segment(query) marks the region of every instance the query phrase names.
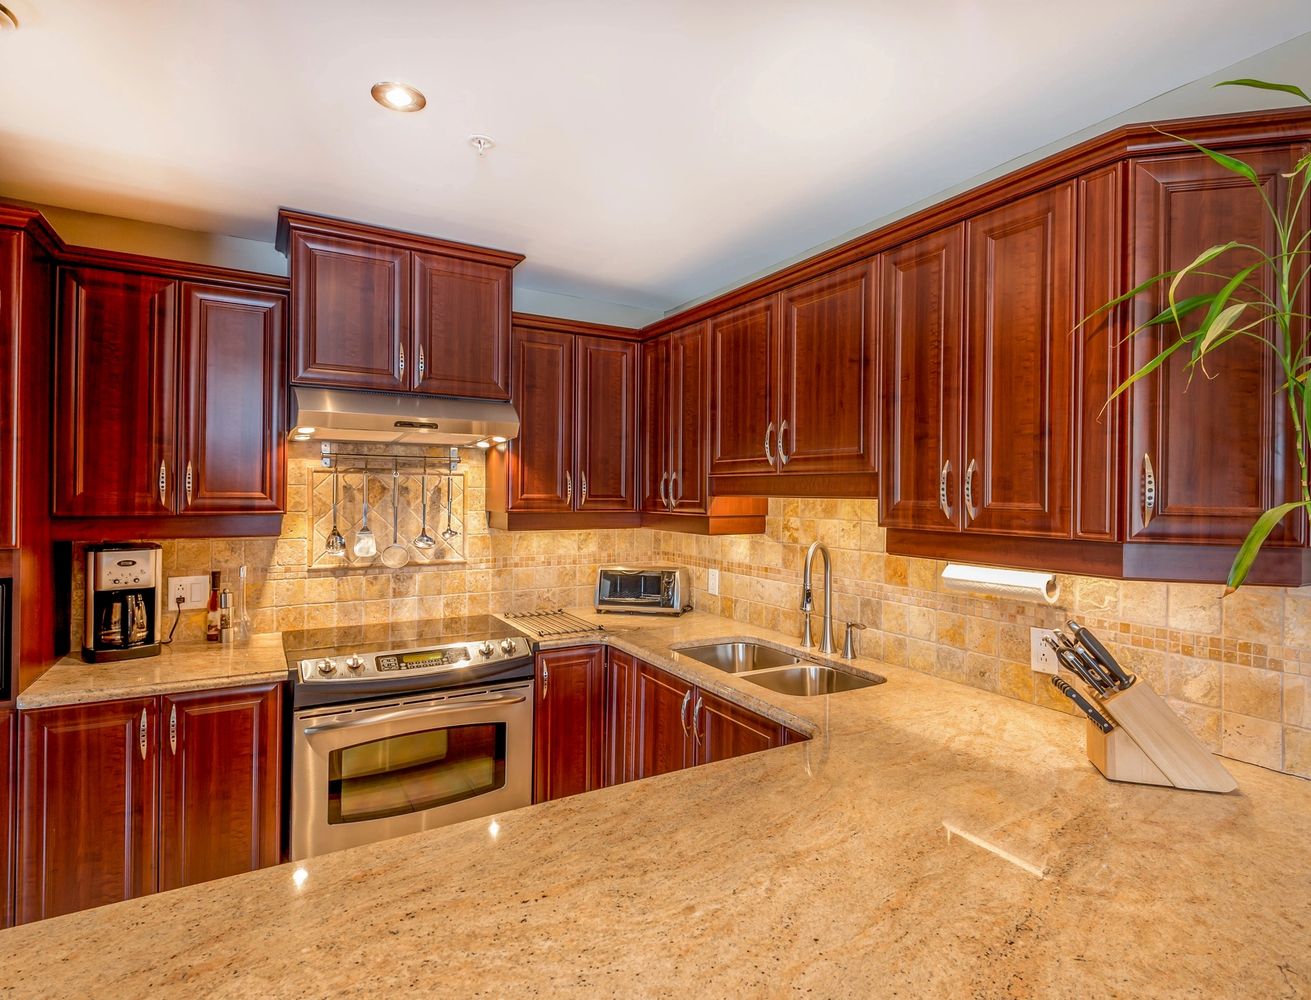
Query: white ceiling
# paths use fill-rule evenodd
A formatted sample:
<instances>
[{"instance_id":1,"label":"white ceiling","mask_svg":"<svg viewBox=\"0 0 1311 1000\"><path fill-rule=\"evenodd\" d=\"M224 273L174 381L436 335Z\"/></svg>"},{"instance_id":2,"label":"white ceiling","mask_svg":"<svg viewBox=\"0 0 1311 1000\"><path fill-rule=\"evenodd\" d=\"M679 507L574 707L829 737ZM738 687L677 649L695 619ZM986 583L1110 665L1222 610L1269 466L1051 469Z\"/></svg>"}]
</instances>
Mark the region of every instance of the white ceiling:
<instances>
[{"instance_id":1,"label":"white ceiling","mask_svg":"<svg viewBox=\"0 0 1311 1000\"><path fill-rule=\"evenodd\" d=\"M707 294L1012 158L1310 29L1308 0L960 0L776 2L772 0L524 0L347 2L336 0L6 0L24 26L0 37L0 194L44 203L267 241L282 204L525 252L516 280L527 287L661 311ZM382 78L406 81L425 91L429 106L418 115L386 112L371 101L368 88ZM465 140L472 131L493 136L498 145L480 160Z\"/></svg>"}]
</instances>

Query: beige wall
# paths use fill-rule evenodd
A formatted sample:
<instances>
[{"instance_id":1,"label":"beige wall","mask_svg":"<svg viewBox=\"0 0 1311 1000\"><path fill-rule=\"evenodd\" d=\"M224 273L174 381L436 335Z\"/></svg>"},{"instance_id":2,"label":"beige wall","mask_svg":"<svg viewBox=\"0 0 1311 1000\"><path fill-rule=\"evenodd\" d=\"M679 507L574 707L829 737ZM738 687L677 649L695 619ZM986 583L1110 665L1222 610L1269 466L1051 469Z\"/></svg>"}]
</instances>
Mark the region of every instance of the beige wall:
<instances>
[{"instance_id":1,"label":"beige wall","mask_svg":"<svg viewBox=\"0 0 1311 1000\"><path fill-rule=\"evenodd\" d=\"M800 573L806 545L818 538L833 552L836 618L866 623L861 642L865 654L1062 712L1073 708L1028 667L1030 626L1056 627L1073 614L1102 635L1122 662L1162 692L1210 747L1228 756L1311 778L1311 597L1292 590L1250 587L1222 600L1220 586L1138 583L1064 576L1057 607L941 592L938 585L941 563L887 555L874 501L771 500L764 535L711 538L645 529L505 533L486 529L483 455L476 451L462 452L468 492L467 562L391 571L381 568L309 569L308 475L318 456L313 445L291 446L289 506L281 539L177 540L164 545L165 576L190 575L249 564L252 624L261 631L589 604L597 566L610 562L667 561L692 568L695 606L730 618L800 634ZM203 636L204 612L185 612L178 636L192 640ZM719 596L707 592L707 569L721 569ZM76 560L75 602L80 593L80 561ZM74 608L74 637L80 634L80 609Z\"/></svg>"}]
</instances>

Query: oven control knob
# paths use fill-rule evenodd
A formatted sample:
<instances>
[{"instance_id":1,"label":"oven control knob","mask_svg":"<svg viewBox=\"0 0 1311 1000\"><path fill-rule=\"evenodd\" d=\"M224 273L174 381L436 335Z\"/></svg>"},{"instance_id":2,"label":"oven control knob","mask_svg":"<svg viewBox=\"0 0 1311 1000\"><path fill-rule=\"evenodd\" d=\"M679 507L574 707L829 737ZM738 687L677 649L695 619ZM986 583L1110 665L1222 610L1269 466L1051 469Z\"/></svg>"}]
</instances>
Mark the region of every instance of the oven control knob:
<instances>
[{"instance_id":1,"label":"oven control knob","mask_svg":"<svg viewBox=\"0 0 1311 1000\"><path fill-rule=\"evenodd\" d=\"M501 640L500 647L503 653L508 655L513 654L516 650L516 644L514 640L510 638Z\"/></svg>"},{"instance_id":2,"label":"oven control knob","mask_svg":"<svg viewBox=\"0 0 1311 1000\"><path fill-rule=\"evenodd\" d=\"M491 657L495 651L495 647L491 641L487 640L482 643L478 646L478 651L483 657Z\"/></svg>"},{"instance_id":3,"label":"oven control knob","mask_svg":"<svg viewBox=\"0 0 1311 1000\"><path fill-rule=\"evenodd\" d=\"M320 675L327 676L335 673L336 667L332 660L324 658L320 660L317 665L317 670Z\"/></svg>"},{"instance_id":4,"label":"oven control knob","mask_svg":"<svg viewBox=\"0 0 1311 1000\"><path fill-rule=\"evenodd\" d=\"M357 655L350 655L345 661L345 667L351 671L360 671L364 666L364 661Z\"/></svg>"}]
</instances>

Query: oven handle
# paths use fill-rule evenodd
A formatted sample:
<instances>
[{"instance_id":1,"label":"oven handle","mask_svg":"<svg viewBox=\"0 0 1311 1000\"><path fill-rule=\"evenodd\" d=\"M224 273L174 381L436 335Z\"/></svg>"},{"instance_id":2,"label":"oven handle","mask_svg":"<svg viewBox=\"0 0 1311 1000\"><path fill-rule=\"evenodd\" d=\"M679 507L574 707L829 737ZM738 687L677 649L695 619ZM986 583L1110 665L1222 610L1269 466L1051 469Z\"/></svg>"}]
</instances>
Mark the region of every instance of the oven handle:
<instances>
[{"instance_id":1,"label":"oven handle","mask_svg":"<svg viewBox=\"0 0 1311 1000\"><path fill-rule=\"evenodd\" d=\"M491 698L472 698L465 700L431 704L416 708L399 710L378 714L362 713L344 720L305 728L302 732L306 736L350 728L366 723L371 724L397 722L438 714L479 709L491 706L520 704L526 702L526 696L499 695Z\"/></svg>"}]
</instances>

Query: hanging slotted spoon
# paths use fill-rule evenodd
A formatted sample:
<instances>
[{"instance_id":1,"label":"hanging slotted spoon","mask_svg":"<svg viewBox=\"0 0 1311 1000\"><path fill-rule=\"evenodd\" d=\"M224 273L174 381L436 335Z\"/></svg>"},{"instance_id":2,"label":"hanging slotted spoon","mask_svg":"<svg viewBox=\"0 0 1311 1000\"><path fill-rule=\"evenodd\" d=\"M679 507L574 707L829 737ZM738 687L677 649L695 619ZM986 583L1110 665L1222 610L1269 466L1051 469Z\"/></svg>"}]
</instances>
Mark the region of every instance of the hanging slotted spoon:
<instances>
[{"instance_id":1,"label":"hanging slotted spoon","mask_svg":"<svg viewBox=\"0 0 1311 1000\"><path fill-rule=\"evenodd\" d=\"M414 546L421 550L431 549L437 544L436 540L428 534L427 528L428 497L426 471L426 466L421 481L422 499L421 532L413 541Z\"/></svg>"},{"instance_id":2,"label":"hanging slotted spoon","mask_svg":"<svg viewBox=\"0 0 1311 1000\"><path fill-rule=\"evenodd\" d=\"M369 490L367 466L363 474L363 489L364 497L362 526L356 531L356 535L352 550L354 555L361 559L370 559L377 555L377 543L372 531L368 528L369 508L368 494Z\"/></svg>"},{"instance_id":3,"label":"hanging slotted spoon","mask_svg":"<svg viewBox=\"0 0 1311 1000\"><path fill-rule=\"evenodd\" d=\"M393 542L382 551L381 560L385 566L391 569L398 569L403 567L409 562L409 554L406 546L399 543L398 536L399 504L399 476L398 472L394 467L392 485L393 527Z\"/></svg>"},{"instance_id":4,"label":"hanging slotted spoon","mask_svg":"<svg viewBox=\"0 0 1311 1000\"><path fill-rule=\"evenodd\" d=\"M325 543L325 554L335 558L344 558L346 554L346 542L338 527L339 468L334 467L332 487L333 491L332 508L332 527Z\"/></svg>"}]
</instances>

